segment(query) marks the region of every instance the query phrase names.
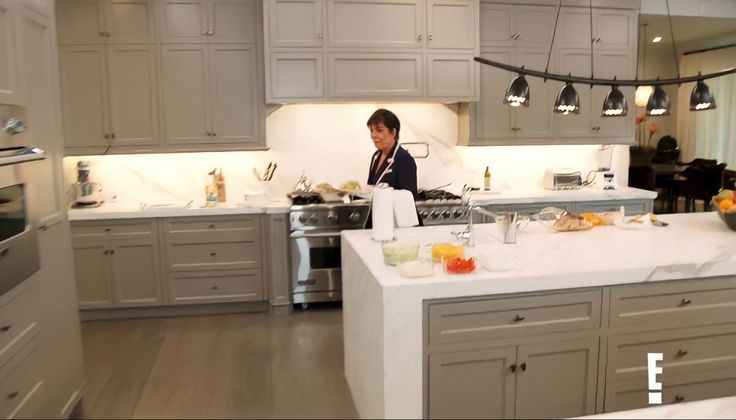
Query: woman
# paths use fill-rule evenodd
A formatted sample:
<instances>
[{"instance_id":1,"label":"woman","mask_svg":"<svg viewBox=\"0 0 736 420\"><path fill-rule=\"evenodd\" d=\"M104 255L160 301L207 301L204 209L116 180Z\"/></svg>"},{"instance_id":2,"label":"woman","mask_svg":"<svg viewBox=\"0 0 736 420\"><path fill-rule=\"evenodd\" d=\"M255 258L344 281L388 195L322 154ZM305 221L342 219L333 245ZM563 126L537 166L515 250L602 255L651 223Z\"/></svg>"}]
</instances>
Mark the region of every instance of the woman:
<instances>
[{"instance_id":1,"label":"woman","mask_svg":"<svg viewBox=\"0 0 736 420\"><path fill-rule=\"evenodd\" d=\"M378 109L371 116L367 122L376 150L372 157L367 184L374 186L384 182L394 189L401 189L410 191L416 200L417 192L417 171L416 164L412 156L399 145L400 122L397 116L389 110L383 109ZM371 218L369 214L366 229L371 227ZM418 220L421 226L421 219Z\"/></svg>"}]
</instances>

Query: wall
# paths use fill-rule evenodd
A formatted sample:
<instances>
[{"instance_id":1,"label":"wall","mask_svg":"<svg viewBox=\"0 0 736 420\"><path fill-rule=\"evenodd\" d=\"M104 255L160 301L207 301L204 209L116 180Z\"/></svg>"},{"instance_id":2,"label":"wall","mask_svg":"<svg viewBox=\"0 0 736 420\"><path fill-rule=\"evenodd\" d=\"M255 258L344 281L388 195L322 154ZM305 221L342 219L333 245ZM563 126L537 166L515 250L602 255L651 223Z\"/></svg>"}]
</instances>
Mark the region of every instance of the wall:
<instances>
[{"instance_id":1,"label":"wall","mask_svg":"<svg viewBox=\"0 0 736 420\"><path fill-rule=\"evenodd\" d=\"M374 149L366 124L367 117L381 104L334 104L330 105L287 105L272 112L267 119L267 142L270 150L261 152L200 153L71 157L64 158L65 178L68 186L75 181L75 165L78 160L89 160L92 164L92 179L102 183L109 200L114 195L122 202L142 202L203 201L206 174L215 167L222 167L226 178L229 201L241 200L244 193L260 191L261 187L253 174L253 167L262 172L271 159L279 165L269 190L277 194L284 194L292 188L300 174L304 173L315 182L329 182L336 186L350 179L365 183L370 159ZM384 106L397 113L402 123L400 138L402 142L427 142L431 152L427 159L417 159L419 188L430 188L453 182L447 189L457 193L466 182L480 187L486 164L492 169L494 188L533 189L542 188L545 168L568 167L587 172L598 167L598 145L479 147L457 147L458 118L455 105L425 104L391 104ZM628 146L614 146L613 163L620 177L618 182L624 186L627 180Z\"/></svg>"},{"instance_id":2,"label":"wall","mask_svg":"<svg viewBox=\"0 0 736 420\"><path fill-rule=\"evenodd\" d=\"M660 44L649 42L647 43L646 60L645 65L640 66L640 78L644 79L669 78L677 78L677 70L671 48L671 44ZM678 92L678 85L663 86L663 88L671 100L671 111L669 116L647 117L646 125L653 123L657 125L658 129L651 138L649 145L656 148L658 140L665 135L677 136ZM641 108L635 107L638 116L645 114L645 108ZM643 131L646 140L648 137L647 131Z\"/></svg>"}]
</instances>

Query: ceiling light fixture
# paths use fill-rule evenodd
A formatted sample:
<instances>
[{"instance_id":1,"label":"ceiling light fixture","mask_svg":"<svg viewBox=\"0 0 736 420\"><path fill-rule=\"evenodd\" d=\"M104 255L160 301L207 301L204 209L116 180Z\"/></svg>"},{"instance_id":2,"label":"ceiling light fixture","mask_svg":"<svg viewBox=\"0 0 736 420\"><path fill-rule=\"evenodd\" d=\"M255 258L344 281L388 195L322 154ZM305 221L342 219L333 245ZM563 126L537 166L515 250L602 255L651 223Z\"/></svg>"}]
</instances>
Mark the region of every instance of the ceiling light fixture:
<instances>
[{"instance_id":1,"label":"ceiling light fixture","mask_svg":"<svg viewBox=\"0 0 736 420\"><path fill-rule=\"evenodd\" d=\"M554 112L566 114L573 113L579 113L579 98L572 84L575 83L586 84L590 86L614 86L653 87L653 91L647 102L647 115L669 115L670 101L667 95L661 87L665 85L679 85L692 82L701 82L695 87L701 92L707 91L708 97L713 98L703 81L709 79L736 73L736 67L734 67L703 75L681 77L679 68L669 5L669 0L666 0L670 31L677 72L677 78L668 79L642 80L638 79L630 80L605 79L596 79L592 73L590 78L550 73L548 72L551 53L553 48L562 1L559 0L556 19L548 55L547 64L544 71L538 71L510 65L478 57L473 58L477 62L524 76L538 77L546 80L553 80L565 83L558 96L555 105ZM704 102L699 106L703 109L713 109L705 106ZM520 105L513 105L512 101L508 101L513 106L519 106L523 103L517 101ZM642 90L640 97L645 97ZM710 102L714 105L716 100ZM508 94L504 99L508 98Z\"/></svg>"},{"instance_id":2,"label":"ceiling light fixture","mask_svg":"<svg viewBox=\"0 0 736 420\"><path fill-rule=\"evenodd\" d=\"M716 103L714 98L711 93L709 88L702 80L698 80L691 94L689 110L694 111L699 111L715 109L716 107Z\"/></svg>"},{"instance_id":3,"label":"ceiling light fixture","mask_svg":"<svg viewBox=\"0 0 736 420\"><path fill-rule=\"evenodd\" d=\"M613 117L626 116L628 111L627 103L624 94L620 91L616 85L613 85L610 92L609 92L604 101L601 116L604 117Z\"/></svg>"},{"instance_id":4,"label":"ceiling light fixture","mask_svg":"<svg viewBox=\"0 0 736 420\"><path fill-rule=\"evenodd\" d=\"M652 40L653 43L657 43L661 42L663 38L660 36L655 36Z\"/></svg>"},{"instance_id":5,"label":"ceiling light fixture","mask_svg":"<svg viewBox=\"0 0 736 420\"><path fill-rule=\"evenodd\" d=\"M523 74L519 74L511 83L507 89L504 98L503 103L515 107L522 106L529 107L530 103L530 91L529 86Z\"/></svg>"}]
</instances>

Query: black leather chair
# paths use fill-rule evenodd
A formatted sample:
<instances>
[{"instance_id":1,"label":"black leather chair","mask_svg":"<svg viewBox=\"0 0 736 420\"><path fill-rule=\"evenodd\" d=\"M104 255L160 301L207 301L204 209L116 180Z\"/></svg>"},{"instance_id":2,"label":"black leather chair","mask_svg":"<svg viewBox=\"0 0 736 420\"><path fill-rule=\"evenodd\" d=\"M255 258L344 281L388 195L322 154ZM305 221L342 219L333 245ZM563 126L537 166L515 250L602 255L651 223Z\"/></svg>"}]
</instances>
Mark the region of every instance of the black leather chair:
<instances>
[{"instance_id":1,"label":"black leather chair","mask_svg":"<svg viewBox=\"0 0 736 420\"><path fill-rule=\"evenodd\" d=\"M655 155L652 158L652 163L674 164L680 159L680 150L674 137L668 135L662 137L658 142Z\"/></svg>"},{"instance_id":2,"label":"black leather chair","mask_svg":"<svg viewBox=\"0 0 736 420\"><path fill-rule=\"evenodd\" d=\"M702 166L692 166L688 167L683 171L682 175L685 179L675 180L674 193L675 197L685 197L685 212L689 212L694 211L695 200L702 200L704 203L704 210L708 211L710 208L710 202L713 196L717 195L721 188L723 173L727 164L723 163L712 166L708 165Z\"/></svg>"},{"instance_id":3,"label":"black leather chair","mask_svg":"<svg viewBox=\"0 0 736 420\"><path fill-rule=\"evenodd\" d=\"M651 166L629 166L629 187L638 188L648 190L655 191L655 186L656 174L654 168Z\"/></svg>"},{"instance_id":4,"label":"black leather chair","mask_svg":"<svg viewBox=\"0 0 736 420\"><path fill-rule=\"evenodd\" d=\"M723 171L722 184L722 188L732 190L736 190L736 171L726 169Z\"/></svg>"}]
</instances>

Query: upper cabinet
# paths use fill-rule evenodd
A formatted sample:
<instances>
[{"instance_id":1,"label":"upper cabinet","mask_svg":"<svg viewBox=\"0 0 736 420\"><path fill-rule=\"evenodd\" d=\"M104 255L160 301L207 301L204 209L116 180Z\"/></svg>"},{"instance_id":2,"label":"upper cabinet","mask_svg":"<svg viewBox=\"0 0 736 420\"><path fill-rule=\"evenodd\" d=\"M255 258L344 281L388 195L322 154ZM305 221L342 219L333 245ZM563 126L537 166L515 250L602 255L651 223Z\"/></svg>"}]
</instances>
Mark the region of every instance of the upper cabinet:
<instances>
[{"instance_id":1,"label":"upper cabinet","mask_svg":"<svg viewBox=\"0 0 736 420\"><path fill-rule=\"evenodd\" d=\"M161 43L255 43L257 38L256 29L256 7L255 0L161 0L160 35Z\"/></svg>"},{"instance_id":2,"label":"upper cabinet","mask_svg":"<svg viewBox=\"0 0 736 420\"><path fill-rule=\"evenodd\" d=\"M57 32L59 45L124 44L143 44L154 43L156 39L154 20L155 20L153 0L57 0Z\"/></svg>"},{"instance_id":3,"label":"upper cabinet","mask_svg":"<svg viewBox=\"0 0 736 420\"><path fill-rule=\"evenodd\" d=\"M442 102L473 101L478 99L478 64L472 60L479 53L478 26L478 0L264 0L264 10L266 69L266 100L271 103L344 101L349 100L412 100Z\"/></svg>"},{"instance_id":4,"label":"upper cabinet","mask_svg":"<svg viewBox=\"0 0 736 420\"><path fill-rule=\"evenodd\" d=\"M480 34L481 56L487 59L529 69L559 74L569 74L586 78L592 74L597 78L635 79L637 34L636 29L637 11L623 8L631 5L606 3L605 7L622 7L616 9L579 7L563 3L555 35L556 5L522 5L491 1L483 1L480 6ZM534 77L526 77L530 90L529 106L513 108L503 103L503 96L515 74L489 66L480 67L480 101L464 108L467 123L461 127L460 143L474 145L496 145L574 143L632 143L633 139L634 89L620 88L629 103L629 115L622 117L601 117L602 105L611 87L575 85L581 104L580 113L565 115L552 113L554 102L563 84Z\"/></svg>"},{"instance_id":5,"label":"upper cabinet","mask_svg":"<svg viewBox=\"0 0 736 420\"><path fill-rule=\"evenodd\" d=\"M7 104L16 105L21 103L20 92L20 86L17 62L15 58L16 50L15 10L14 0L0 0L0 104Z\"/></svg>"}]
</instances>

